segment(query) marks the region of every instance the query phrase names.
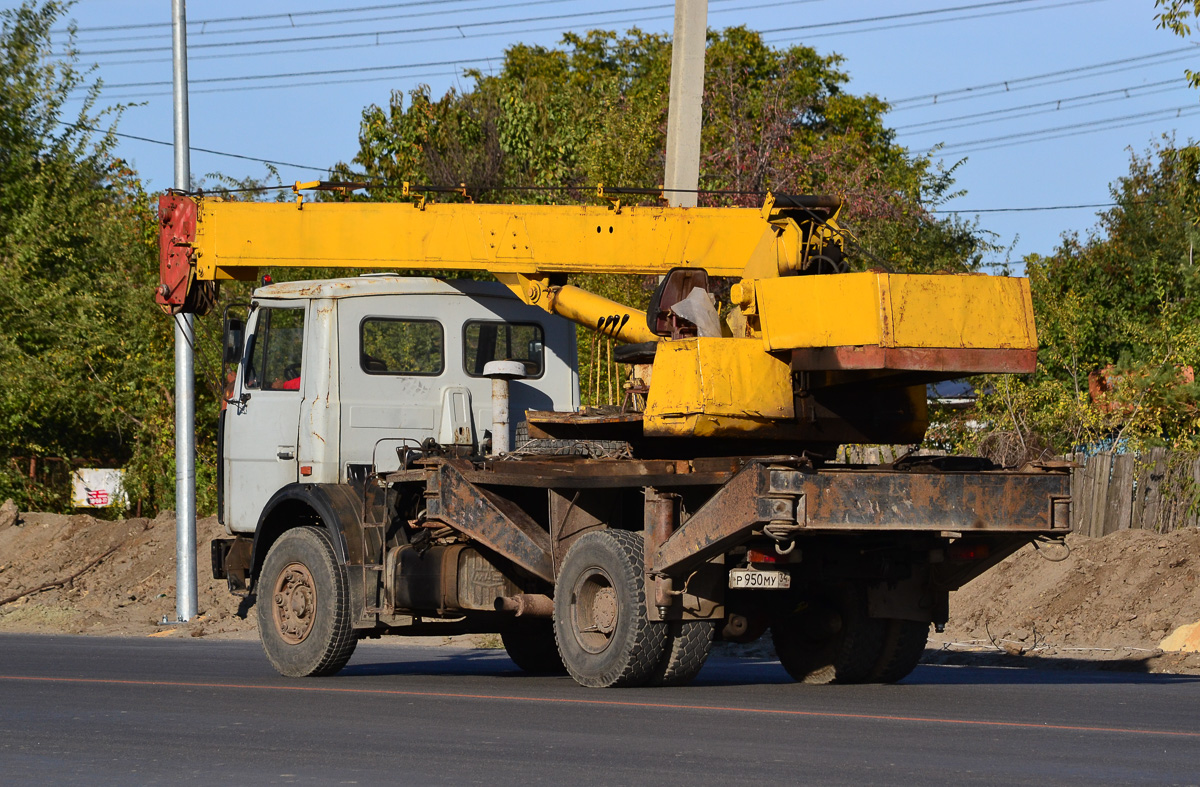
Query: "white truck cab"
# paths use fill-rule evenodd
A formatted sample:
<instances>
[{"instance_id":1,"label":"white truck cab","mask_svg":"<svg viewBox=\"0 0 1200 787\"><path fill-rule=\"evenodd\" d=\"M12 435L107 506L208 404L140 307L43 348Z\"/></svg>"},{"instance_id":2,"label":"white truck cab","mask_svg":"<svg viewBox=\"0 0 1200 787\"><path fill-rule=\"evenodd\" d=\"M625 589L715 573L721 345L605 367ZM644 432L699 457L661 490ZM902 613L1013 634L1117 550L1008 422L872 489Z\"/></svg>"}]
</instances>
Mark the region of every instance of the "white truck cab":
<instances>
[{"instance_id":1,"label":"white truck cab","mask_svg":"<svg viewBox=\"0 0 1200 787\"><path fill-rule=\"evenodd\" d=\"M228 533L253 533L268 503L279 490L294 483L339 484L399 468L401 451L435 443L447 449L475 453L492 437L492 381L484 376L484 365L495 359L522 362L526 376L509 384L514 427L525 410L573 410L579 407L575 325L519 301L500 283L371 274L355 278L270 284L254 291L241 346L220 426L219 512Z\"/></svg>"}]
</instances>

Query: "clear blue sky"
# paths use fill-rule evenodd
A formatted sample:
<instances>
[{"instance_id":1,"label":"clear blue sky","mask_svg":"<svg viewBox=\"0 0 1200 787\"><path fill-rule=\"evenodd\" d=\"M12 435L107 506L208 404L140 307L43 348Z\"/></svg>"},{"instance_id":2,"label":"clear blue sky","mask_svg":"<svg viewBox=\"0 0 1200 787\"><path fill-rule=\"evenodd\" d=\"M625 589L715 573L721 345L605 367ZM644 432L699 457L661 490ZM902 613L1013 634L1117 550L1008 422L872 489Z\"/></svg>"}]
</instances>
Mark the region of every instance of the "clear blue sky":
<instances>
[{"instance_id":1,"label":"clear blue sky","mask_svg":"<svg viewBox=\"0 0 1200 787\"><path fill-rule=\"evenodd\" d=\"M1186 88L1184 68L1200 69L1200 46L1155 29L1152 0L716 0L709 0L709 28L746 24L777 46L800 43L843 55L852 93L872 93L895 104L886 121L913 152L944 143L940 157L949 165L966 158L954 174L966 194L943 207L968 211L1106 203L1110 181L1127 171L1130 149L1141 152L1166 133L1181 142L1200 137L1200 92ZM189 3L191 146L277 161L283 182L320 177L321 169L355 154L360 113L369 103L386 104L390 92L428 83L436 96L453 86L470 87L460 76L463 68L496 68L506 47L517 42L555 46L567 30L639 28L671 33L673 0L406 0L302 0L214 1ZM82 0L69 13L79 27L78 47L83 64L96 63L108 101L139 102L125 112L120 132L165 141L171 141L170 1ZM1096 209L979 213L979 224L1012 250L1012 258L1052 251L1063 231L1086 233L1094 225ZM131 160L153 190L172 185L171 147L123 138L118 153ZM264 176L260 163L193 151L194 175Z\"/></svg>"}]
</instances>

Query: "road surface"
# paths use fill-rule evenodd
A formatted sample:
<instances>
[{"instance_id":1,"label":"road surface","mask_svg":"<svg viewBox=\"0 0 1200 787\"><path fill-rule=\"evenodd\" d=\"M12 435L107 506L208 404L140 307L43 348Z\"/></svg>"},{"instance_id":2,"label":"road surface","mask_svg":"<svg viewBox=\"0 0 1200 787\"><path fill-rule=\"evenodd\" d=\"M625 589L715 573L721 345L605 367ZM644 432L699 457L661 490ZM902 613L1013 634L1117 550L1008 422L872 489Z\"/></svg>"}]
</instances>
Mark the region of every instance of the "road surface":
<instances>
[{"instance_id":1,"label":"road surface","mask_svg":"<svg viewBox=\"0 0 1200 787\"><path fill-rule=\"evenodd\" d=\"M587 690L565 678L524 676L501 652L409 644L394 640L364 642L347 668L333 679L290 680L274 674L254 641L0 635L0 784L204 783L209 784L720 784L1107 783L1200 783L1200 677L924 665L895 686L804 686L789 682L777 662L713 658L692 686L670 689Z\"/></svg>"}]
</instances>

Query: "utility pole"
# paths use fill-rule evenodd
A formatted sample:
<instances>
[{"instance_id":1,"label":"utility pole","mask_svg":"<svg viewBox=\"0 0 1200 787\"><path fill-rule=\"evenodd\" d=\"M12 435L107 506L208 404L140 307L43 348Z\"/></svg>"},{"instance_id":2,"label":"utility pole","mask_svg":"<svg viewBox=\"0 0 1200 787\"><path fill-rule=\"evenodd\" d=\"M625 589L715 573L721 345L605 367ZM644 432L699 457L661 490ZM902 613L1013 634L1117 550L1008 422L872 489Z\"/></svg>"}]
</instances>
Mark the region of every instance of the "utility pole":
<instances>
[{"instance_id":1,"label":"utility pole","mask_svg":"<svg viewBox=\"0 0 1200 787\"><path fill-rule=\"evenodd\" d=\"M696 207L697 201L702 115L708 0L676 0L670 81L666 154L665 188L668 204L674 207Z\"/></svg>"},{"instance_id":2,"label":"utility pole","mask_svg":"<svg viewBox=\"0 0 1200 787\"><path fill-rule=\"evenodd\" d=\"M174 316L175 364L175 418L177 572L176 576L177 622L186 622L196 615L198 605L196 551L194 356L194 314L183 314ZM172 0L173 88L174 132L174 189L191 191L190 172L185 0Z\"/></svg>"}]
</instances>

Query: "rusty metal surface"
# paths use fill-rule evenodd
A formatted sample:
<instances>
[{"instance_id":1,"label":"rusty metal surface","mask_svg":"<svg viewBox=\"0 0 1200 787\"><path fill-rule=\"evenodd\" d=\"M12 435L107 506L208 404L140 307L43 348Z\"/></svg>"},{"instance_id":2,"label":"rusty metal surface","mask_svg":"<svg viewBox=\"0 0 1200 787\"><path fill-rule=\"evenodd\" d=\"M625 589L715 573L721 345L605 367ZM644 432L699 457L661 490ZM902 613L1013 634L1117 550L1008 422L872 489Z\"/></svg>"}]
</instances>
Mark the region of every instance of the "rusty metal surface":
<instances>
[{"instance_id":1,"label":"rusty metal surface","mask_svg":"<svg viewBox=\"0 0 1200 787\"><path fill-rule=\"evenodd\" d=\"M957 472L837 469L816 471L811 469L752 462L687 519L659 549L653 561L653 571L677 575L747 539L756 530L783 535L785 539L801 532L848 531L859 533L894 531L916 532L1009 533L1035 534L1065 531L1070 518L1062 516L1063 500L1069 498L1070 475L1065 472Z\"/></svg>"},{"instance_id":2,"label":"rusty metal surface","mask_svg":"<svg viewBox=\"0 0 1200 787\"><path fill-rule=\"evenodd\" d=\"M1070 475L1064 472L1026 473L1008 472L955 473L874 471L833 471L806 476L807 521L802 523L806 530L843 530L876 531L882 530L1048 532L1052 530L1052 513L1055 499L1069 498Z\"/></svg>"},{"instance_id":3,"label":"rusty metal surface","mask_svg":"<svg viewBox=\"0 0 1200 787\"><path fill-rule=\"evenodd\" d=\"M745 539L761 521L757 514L759 497L769 488L769 472L763 464L754 461L739 472L677 529L658 551L653 561L653 570L665 574L682 572L697 565Z\"/></svg>"},{"instance_id":4,"label":"rusty metal surface","mask_svg":"<svg viewBox=\"0 0 1200 787\"><path fill-rule=\"evenodd\" d=\"M466 462L443 462L429 479L426 493L428 515L431 520L442 522L479 541L537 577L552 581L552 571L549 534L521 509L509 501L470 482L460 467L470 467Z\"/></svg>"},{"instance_id":5,"label":"rusty metal surface","mask_svg":"<svg viewBox=\"0 0 1200 787\"><path fill-rule=\"evenodd\" d=\"M584 489L657 486L721 485L733 476L728 464L707 463L699 473L695 464L688 460L587 459L579 456L538 456L509 461L486 462L480 469L462 469L463 476L472 483L481 485Z\"/></svg>"},{"instance_id":6,"label":"rusty metal surface","mask_svg":"<svg viewBox=\"0 0 1200 787\"><path fill-rule=\"evenodd\" d=\"M551 530L553 567L556 577L569 548L576 539L590 531L605 528L616 516L620 501L614 496L603 491L589 490L565 490L549 489L548 493L549 501L549 518Z\"/></svg>"},{"instance_id":7,"label":"rusty metal surface","mask_svg":"<svg viewBox=\"0 0 1200 787\"><path fill-rule=\"evenodd\" d=\"M606 412L589 409L582 412L537 411L526 410L529 438L577 439L596 438L614 440L627 440L641 438L643 417L640 412Z\"/></svg>"},{"instance_id":8,"label":"rusty metal surface","mask_svg":"<svg viewBox=\"0 0 1200 787\"><path fill-rule=\"evenodd\" d=\"M876 345L859 345L793 349L791 366L795 370L862 370L885 369L946 372L960 376L966 373L1030 373L1036 369L1036 349L977 348L887 348Z\"/></svg>"}]
</instances>

